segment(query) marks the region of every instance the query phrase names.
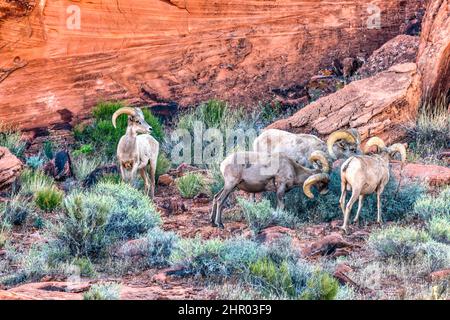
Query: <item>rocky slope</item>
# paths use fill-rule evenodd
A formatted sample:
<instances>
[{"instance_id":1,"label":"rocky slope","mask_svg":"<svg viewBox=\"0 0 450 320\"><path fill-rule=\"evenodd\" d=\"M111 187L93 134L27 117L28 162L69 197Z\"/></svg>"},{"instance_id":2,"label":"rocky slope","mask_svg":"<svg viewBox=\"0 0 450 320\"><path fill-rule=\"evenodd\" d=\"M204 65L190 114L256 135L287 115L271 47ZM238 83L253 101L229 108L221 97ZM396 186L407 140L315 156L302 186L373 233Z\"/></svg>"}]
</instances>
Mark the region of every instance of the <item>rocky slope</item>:
<instances>
[{"instance_id":1,"label":"rocky slope","mask_svg":"<svg viewBox=\"0 0 450 320\"><path fill-rule=\"evenodd\" d=\"M298 132L315 132L322 136L326 135L335 130L350 127L357 128L362 135L363 140L373 135L379 135L390 143L402 140L405 136L405 125L414 120L421 102L428 99L434 99L450 94L450 0L433 0L429 4L424 21L424 29L421 35L416 63L394 65L388 70L362 80L356 81L335 93L320 99L305 107L289 118L275 122L269 127ZM390 59L394 59L389 53L396 50L387 50L389 59L380 58L381 63L374 67L369 65L367 69L384 69ZM369 64L378 59L383 52L383 48L374 52L374 57L369 59ZM385 47L397 44L401 50L402 41L395 41Z\"/></svg>"},{"instance_id":2,"label":"rocky slope","mask_svg":"<svg viewBox=\"0 0 450 320\"><path fill-rule=\"evenodd\" d=\"M134 103L154 105L180 104L184 106L215 97L239 104L253 104L259 100L272 97L271 89L299 86L322 67L331 65L335 59L360 56L365 57L405 29L405 24L418 18L426 0L382 0L377 2L380 12L380 23L378 28L378 9L361 0L327 2L291 0L273 1L220 1L180 0L124 1L116 0L98 1L0 0L0 119L20 125L24 129L69 123L87 115L91 107L100 99L124 99Z\"/></svg>"}]
</instances>

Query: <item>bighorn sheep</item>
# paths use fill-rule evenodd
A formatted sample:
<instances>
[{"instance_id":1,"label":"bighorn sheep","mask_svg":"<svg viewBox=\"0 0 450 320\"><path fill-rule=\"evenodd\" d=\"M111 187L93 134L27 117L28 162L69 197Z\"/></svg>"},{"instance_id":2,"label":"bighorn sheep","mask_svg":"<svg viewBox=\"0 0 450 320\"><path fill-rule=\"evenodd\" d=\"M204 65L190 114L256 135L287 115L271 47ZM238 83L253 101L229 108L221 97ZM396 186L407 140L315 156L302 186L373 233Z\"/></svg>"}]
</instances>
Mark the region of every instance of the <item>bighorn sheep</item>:
<instances>
[{"instance_id":1,"label":"bighorn sheep","mask_svg":"<svg viewBox=\"0 0 450 320\"><path fill-rule=\"evenodd\" d=\"M358 221L365 196L377 192L377 222L381 224L381 195L390 178L389 167L389 158L397 153L401 154L401 161L406 162L406 147L402 144L395 144L387 148L383 140L377 137L372 137L366 144L366 154L372 146L376 146L380 154L353 156L343 163L341 170L341 196L339 202L344 215L344 220L342 228L346 233L349 217L353 204L359 199L358 207L354 222ZM352 196L345 207L346 193L347 190L352 191Z\"/></svg>"},{"instance_id":2,"label":"bighorn sheep","mask_svg":"<svg viewBox=\"0 0 450 320\"><path fill-rule=\"evenodd\" d=\"M117 147L117 157L119 164L120 172L122 179L126 182L131 182L135 177L138 170L144 181L145 190L146 194L153 198L155 187L155 176L157 161L159 150L159 143L150 134L153 128L145 121L143 111L139 108L124 107L119 109L113 114L112 119L113 126L116 128L116 118L123 114L128 114L128 124L125 135L121 137Z\"/></svg>"},{"instance_id":3,"label":"bighorn sheep","mask_svg":"<svg viewBox=\"0 0 450 320\"><path fill-rule=\"evenodd\" d=\"M338 158L348 158L349 156L362 153L360 149L361 137L356 129L340 130L332 133L326 143L314 135L306 134L296 134L276 129L268 129L255 139L253 146L253 151L258 152L280 152L284 153L302 165L309 167L313 165L307 160L314 151L320 151L328 153L327 158L330 162Z\"/></svg>"},{"instance_id":4,"label":"bighorn sheep","mask_svg":"<svg viewBox=\"0 0 450 320\"><path fill-rule=\"evenodd\" d=\"M310 169L299 164L283 153L273 153L273 154L253 152L237 152L230 155L221 163L220 169L224 179L224 188L214 196L211 220L213 225L223 228L222 219L222 208L227 198L235 188L251 193L257 193L265 191L272 191L275 189L277 197L277 207L283 209L284 205L283 199L286 192L297 186L303 185L303 191L310 198L314 197L311 191L311 187L316 184L321 193L326 193L329 180L329 165L325 154L320 151L314 151L308 160L312 162L321 162L321 168Z\"/></svg>"}]
</instances>

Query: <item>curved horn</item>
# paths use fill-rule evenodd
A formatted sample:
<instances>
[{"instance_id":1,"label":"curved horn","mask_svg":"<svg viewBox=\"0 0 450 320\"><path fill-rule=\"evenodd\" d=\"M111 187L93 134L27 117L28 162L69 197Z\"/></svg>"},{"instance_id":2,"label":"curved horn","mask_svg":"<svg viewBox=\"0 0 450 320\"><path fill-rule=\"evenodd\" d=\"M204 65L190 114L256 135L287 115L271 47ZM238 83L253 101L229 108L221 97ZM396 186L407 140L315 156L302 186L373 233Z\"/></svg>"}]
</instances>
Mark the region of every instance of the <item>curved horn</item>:
<instances>
[{"instance_id":1,"label":"curved horn","mask_svg":"<svg viewBox=\"0 0 450 320\"><path fill-rule=\"evenodd\" d=\"M308 198L312 199L315 197L314 196L311 190L311 187L315 184L319 182L325 181L329 181L329 175L325 173L320 173L322 174L316 174L311 176L304 182L303 186L303 190L305 194Z\"/></svg>"},{"instance_id":2,"label":"curved horn","mask_svg":"<svg viewBox=\"0 0 450 320\"><path fill-rule=\"evenodd\" d=\"M311 162L319 161L321 164L322 170L324 173L328 173L330 170L330 166L329 164L325 153L317 150L312 153L311 154L308 160Z\"/></svg>"},{"instance_id":3,"label":"curved horn","mask_svg":"<svg viewBox=\"0 0 450 320\"><path fill-rule=\"evenodd\" d=\"M327 144L328 152L332 158L336 159L337 158L333 150L333 147L335 143L339 140L344 140L348 142L353 144L357 143L357 138L351 133L347 130L340 130L332 133L329 137L327 141Z\"/></svg>"},{"instance_id":4,"label":"curved horn","mask_svg":"<svg viewBox=\"0 0 450 320\"><path fill-rule=\"evenodd\" d=\"M136 113L135 109L134 109L130 107L122 107L115 112L112 117L112 122L115 129L116 127L116 121L117 117L123 114L128 114L126 115L134 116Z\"/></svg>"},{"instance_id":5,"label":"curved horn","mask_svg":"<svg viewBox=\"0 0 450 320\"><path fill-rule=\"evenodd\" d=\"M391 153L393 154L397 152L401 155L401 161L403 162L407 161L406 160L407 153L405 145L398 143L393 145L388 148L389 153Z\"/></svg>"},{"instance_id":6,"label":"curved horn","mask_svg":"<svg viewBox=\"0 0 450 320\"><path fill-rule=\"evenodd\" d=\"M359 145L361 144L361 136L358 130L353 128L349 129L346 131L353 135L356 140L356 144Z\"/></svg>"},{"instance_id":7,"label":"curved horn","mask_svg":"<svg viewBox=\"0 0 450 320\"><path fill-rule=\"evenodd\" d=\"M367 142L365 146L365 153L367 154L369 150L372 146L377 146L377 151L382 150L386 148L386 144L385 143L381 138L377 137L371 137Z\"/></svg>"}]
</instances>

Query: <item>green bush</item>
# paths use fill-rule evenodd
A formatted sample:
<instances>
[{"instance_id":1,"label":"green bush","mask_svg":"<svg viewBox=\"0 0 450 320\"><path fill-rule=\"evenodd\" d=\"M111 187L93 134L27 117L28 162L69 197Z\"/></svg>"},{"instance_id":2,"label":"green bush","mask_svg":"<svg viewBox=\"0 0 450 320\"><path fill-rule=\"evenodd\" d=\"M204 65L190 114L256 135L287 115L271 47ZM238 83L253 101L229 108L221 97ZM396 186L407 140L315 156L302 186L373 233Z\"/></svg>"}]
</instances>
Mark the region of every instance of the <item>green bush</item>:
<instances>
[{"instance_id":1,"label":"green bush","mask_svg":"<svg viewBox=\"0 0 450 320\"><path fill-rule=\"evenodd\" d=\"M48 160L49 160L53 159L54 155L53 149L53 145L52 141L48 140L44 142L43 146L43 150L44 154Z\"/></svg>"},{"instance_id":2,"label":"green bush","mask_svg":"<svg viewBox=\"0 0 450 320\"><path fill-rule=\"evenodd\" d=\"M119 241L133 239L160 225L161 219L153 204L144 194L124 183L115 184L102 182L98 184L88 192L71 194L64 200L64 215L61 215L58 222L53 229L56 238L65 246L69 248L72 256L81 256L93 258L100 258L104 256L110 247Z\"/></svg>"},{"instance_id":3,"label":"green bush","mask_svg":"<svg viewBox=\"0 0 450 320\"><path fill-rule=\"evenodd\" d=\"M442 216L444 215L440 216L435 216L431 218L427 225L427 228L430 235L436 241L445 243L450 244L450 215Z\"/></svg>"},{"instance_id":4,"label":"green bush","mask_svg":"<svg viewBox=\"0 0 450 320\"><path fill-rule=\"evenodd\" d=\"M21 133L13 127L0 122L0 146L6 147L8 149L15 155L18 157L22 157L26 147L26 143L21 139Z\"/></svg>"},{"instance_id":5,"label":"green bush","mask_svg":"<svg viewBox=\"0 0 450 320\"><path fill-rule=\"evenodd\" d=\"M245 218L249 226L253 231L256 234L273 223L275 219L274 216L274 211L269 200L264 199L258 202L249 201L243 198L238 198L238 203L242 210Z\"/></svg>"},{"instance_id":6,"label":"green bush","mask_svg":"<svg viewBox=\"0 0 450 320\"><path fill-rule=\"evenodd\" d=\"M301 298L307 300L334 300L339 290L339 285L336 279L327 273L322 271L316 271L312 275L307 282L305 291L302 293Z\"/></svg>"},{"instance_id":7,"label":"green bush","mask_svg":"<svg viewBox=\"0 0 450 320\"><path fill-rule=\"evenodd\" d=\"M84 257L76 257L72 263L72 264L78 268L80 273L80 276L92 277L96 274L94 266L90 260L88 258Z\"/></svg>"},{"instance_id":8,"label":"green bush","mask_svg":"<svg viewBox=\"0 0 450 320\"><path fill-rule=\"evenodd\" d=\"M148 265L152 267L165 267L169 265L170 257L179 240L177 235L172 232L167 232L162 230L158 228L154 228L147 233L146 240L146 257Z\"/></svg>"},{"instance_id":9,"label":"green bush","mask_svg":"<svg viewBox=\"0 0 450 320\"><path fill-rule=\"evenodd\" d=\"M279 296L287 295L289 297L296 297L296 291L289 272L288 262L284 261L280 264L277 264L273 261L265 257L264 257L251 264L249 268L252 279L258 286L269 293L275 292Z\"/></svg>"},{"instance_id":10,"label":"green bush","mask_svg":"<svg viewBox=\"0 0 450 320\"><path fill-rule=\"evenodd\" d=\"M117 145L120 139L125 133L127 125L127 116L120 116L117 120L117 128L113 127L111 119L115 111L125 106L122 102L101 102L95 106L92 112L94 119L93 124L84 127L78 126L75 130L74 134L76 139L81 143L87 144L91 144L97 152L103 151L109 159L110 158L114 157L116 153ZM164 137L164 132L160 121L147 109L142 109L146 121L153 129L152 136L159 141L163 141Z\"/></svg>"},{"instance_id":11,"label":"green bush","mask_svg":"<svg viewBox=\"0 0 450 320\"><path fill-rule=\"evenodd\" d=\"M77 149L73 151L72 155L75 157L77 157L84 154L84 155L93 153L94 151L94 149L92 145L90 144L83 144Z\"/></svg>"},{"instance_id":12,"label":"green bush","mask_svg":"<svg viewBox=\"0 0 450 320\"><path fill-rule=\"evenodd\" d=\"M111 283L107 284L95 284L91 286L90 290L84 293L83 295L83 299L86 300L119 300L120 298L120 293L121 289L119 284Z\"/></svg>"},{"instance_id":13,"label":"green bush","mask_svg":"<svg viewBox=\"0 0 450 320\"><path fill-rule=\"evenodd\" d=\"M429 235L425 232L421 230L417 230L411 227L391 226L372 233L369 238L369 245L381 258L405 259L403 260L414 259L417 255L418 249L421 244L427 243L430 239Z\"/></svg>"},{"instance_id":14,"label":"green bush","mask_svg":"<svg viewBox=\"0 0 450 320\"><path fill-rule=\"evenodd\" d=\"M27 158L27 159L25 164L34 170L41 168L44 162L44 160L38 156L34 156Z\"/></svg>"},{"instance_id":15,"label":"green bush","mask_svg":"<svg viewBox=\"0 0 450 320\"><path fill-rule=\"evenodd\" d=\"M60 206L61 203L63 198L63 194L60 190L55 187L48 187L50 188L45 188L36 192L34 200L37 206L42 210L47 212L51 212L55 210L56 208Z\"/></svg>"},{"instance_id":16,"label":"green bush","mask_svg":"<svg viewBox=\"0 0 450 320\"><path fill-rule=\"evenodd\" d=\"M444 99L440 99L434 103L425 103L420 109L416 124L414 127L409 130L410 140L410 151L409 158L414 161L420 160L422 162L441 164L444 164L437 157L438 154L446 149L450 144L450 116L448 110L448 102ZM435 138L439 136L439 140Z\"/></svg>"},{"instance_id":17,"label":"green bush","mask_svg":"<svg viewBox=\"0 0 450 320\"><path fill-rule=\"evenodd\" d=\"M27 200L27 199L19 195L15 195L10 201L4 203L0 203L0 211L3 212L3 216L0 217L0 219L4 219L5 222L15 225L21 225L25 223L29 215L33 212L33 208L31 204Z\"/></svg>"},{"instance_id":18,"label":"green bush","mask_svg":"<svg viewBox=\"0 0 450 320\"><path fill-rule=\"evenodd\" d=\"M20 184L20 188L19 193L25 196L31 196L41 190L52 188L54 185L54 180L48 176L41 170L34 170L26 169L22 171L19 180Z\"/></svg>"},{"instance_id":19,"label":"green bush","mask_svg":"<svg viewBox=\"0 0 450 320\"><path fill-rule=\"evenodd\" d=\"M423 271L423 273L427 275L432 272L444 269L449 267L450 263L450 245L433 241L427 242L418 246L416 255L415 260L415 264L420 266Z\"/></svg>"},{"instance_id":20,"label":"green bush","mask_svg":"<svg viewBox=\"0 0 450 320\"><path fill-rule=\"evenodd\" d=\"M160 152L158 156L155 177L156 181L162 175L167 173L169 170L171 166L171 162L170 161L164 153Z\"/></svg>"},{"instance_id":21,"label":"green bush","mask_svg":"<svg viewBox=\"0 0 450 320\"><path fill-rule=\"evenodd\" d=\"M103 255L110 244L110 240L106 231L107 222L110 215L110 205L115 201L111 196L92 194L72 193L64 200L64 214L59 216L57 224L53 225L51 231L64 247L68 248L71 255L76 257L80 256L96 258Z\"/></svg>"},{"instance_id":22,"label":"green bush","mask_svg":"<svg viewBox=\"0 0 450 320\"><path fill-rule=\"evenodd\" d=\"M264 250L258 244L253 241L237 237L221 241L220 239L202 240L200 238L188 239L182 239L179 245L171 257L172 263L184 265L188 274L216 278L222 278L230 276L235 273L245 273L248 268L249 264L255 261L264 254Z\"/></svg>"},{"instance_id":23,"label":"green bush","mask_svg":"<svg viewBox=\"0 0 450 320\"><path fill-rule=\"evenodd\" d=\"M414 207L414 212L421 218L425 220L429 220L433 217L438 216L450 216L450 187L447 187L442 190L438 196L434 197L427 195L422 196L415 202Z\"/></svg>"},{"instance_id":24,"label":"green bush","mask_svg":"<svg viewBox=\"0 0 450 320\"><path fill-rule=\"evenodd\" d=\"M140 191L127 184L123 183L116 184L114 183L98 183L92 190L93 193L114 198L114 200L109 204L111 215L108 221L107 232L113 234L122 239L131 239L146 232L151 229L162 224L161 218L155 206L149 198Z\"/></svg>"},{"instance_id":25,"label":"green bush","mask_svg":"<svg viewBox=\"0 0 450 320\"><path fill-rule=\"evenodd\" d=\"M314 199L310 199L305 196L301 188L296 188L288 192L285 197L285 210L298 218L297 223L304 222L328 222L337 219L342 219L343 215L339 205L340 191L340 169L336 168L330 175L329 192L325 195L317 195ZM423 186L415 183L399 186L395 178L391 174L391 178L386 187L382 195L382 217L384 221L397 221L411 216L416 200L425 192ZM376 193L366 197L361 211L360 220L365 221L374 221L377 216ZM266 194L274 206L276 202L276 198L274 192ZM356 213L358 203L355 203L352 211L354 216ZM348 202L351 192L347 192L347 197L346 202Z\"/></svg>"},{"instance_id":26,"label":"green bush","mask_svg":"<svg viewBox=\"0 0 450 320\"><path fill-rule=\"evenodd\" d=\"M174 180L178 190L183 198L189 199L194 197L198 194L206 190L206 182L204 176L199 173L188 173L183 176Z\"/></svg>"},{"instance_id":27,"label":"green bush","mask_svg":"<svg viewBox=\"0 0 450 320\"><path fill-rule=\"evenodd\" d=\"M75 157L74 156L72 163L73 167L74 175L77 180L82 181L93 171L99 166L101 165L102 161L100 158L93 156L87 156L83 154L80 155Z\"/></svg>"},{"instance_id":28,"label":"green bush","mask_svg":"<svg viewBox=\"0 0 450 320\"><path fill-rule=\"evenodd\" d=\"M220 171L219 165L217 164L209 166L209 173L211 178L213 182L209 185L209 189L211 194L214 195L221 191L224 186L224 179Z\"/></svg>"}]
</instances>

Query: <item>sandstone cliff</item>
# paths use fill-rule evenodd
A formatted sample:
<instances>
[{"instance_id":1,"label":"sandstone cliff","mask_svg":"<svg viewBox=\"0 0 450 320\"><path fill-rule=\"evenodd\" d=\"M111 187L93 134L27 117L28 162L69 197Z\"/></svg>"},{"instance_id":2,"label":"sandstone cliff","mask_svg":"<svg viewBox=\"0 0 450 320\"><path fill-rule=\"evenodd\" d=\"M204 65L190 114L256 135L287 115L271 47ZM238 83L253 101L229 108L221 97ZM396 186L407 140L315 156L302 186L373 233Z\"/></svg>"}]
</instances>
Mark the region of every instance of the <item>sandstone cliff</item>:
<instances>
[{"instance_id":1,"label":"sandstone cliff","mask_svg":"<svg viewBox=\"0 0 450 320\"><path fill-rule=\"evenodd\" d=\"M321 67L328 66L336 59L359 56L366 57L385 42L398 34L408 20L414 19L426 0L379 0L376 7L362 0L340 1L312 1L290 0L269 1L139 0L94 0L88 1L0 0L0 119L17 124L23 129L52 126L73 122L87 115L91 107L100 99L123 99L135 104L162 105L173 102L184 106L215 97L237 104L254 105L256 101L271 98L273 89L301 85Z\"/></svg>"},{"instance_id":2,"label":"sandstone cliff","mask_svg":"<svg viewBox=\"0 0 450 320\"><path fill-rule=\"evenodd\" d=\"M273 123L270 127L296 132L315 132L321 136L325 136L337 129L352 127L358 129L364 139L374 135L379 135L389 143L400 141L405 137L406 125L415 120L421 101L439 97L450 94L450 0L433 0L429 4L424 21L424 29L421 35L417 59L417 63L401 64L393 66L388 70L375 75L369 78L353 82L334 94L324 97L303 108L291 117ZM380 55L380 49L374 56Z\"/></svg>"}]
</instances>

